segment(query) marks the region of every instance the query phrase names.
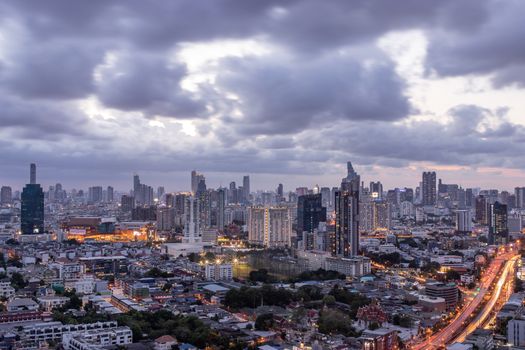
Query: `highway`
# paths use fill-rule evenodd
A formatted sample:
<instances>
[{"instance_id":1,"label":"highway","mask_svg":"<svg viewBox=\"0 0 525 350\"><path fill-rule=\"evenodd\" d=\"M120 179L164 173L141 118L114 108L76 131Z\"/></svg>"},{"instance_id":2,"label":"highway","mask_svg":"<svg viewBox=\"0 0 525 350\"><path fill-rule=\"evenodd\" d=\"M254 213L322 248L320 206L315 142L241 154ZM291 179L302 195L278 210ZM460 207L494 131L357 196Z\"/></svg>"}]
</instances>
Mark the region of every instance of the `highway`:
<instances>
[{"instance_id":1,"label":"highway","mask_svg":"<svg viewBox=\"0 0 525 350\"><path fill-rule=\"evenodd\" d=\"M464 341L466 337L476 329L485 323L485 322L489 317L498 300L502 297L501 293L504 286L507 281L508 274L513 272L518 256L514 256L506 262L502 272L495 286L490 299L485 305L483 309L473 321L469 323L469 324L453 342L460 342Z\"/></svg>"},{"instance_id":2,"label":"highway","mask_svg":"<svg viewBox=\"0 0 525 350\"><path fill-rule=\"evenodd\" d=\"M513 266L518 257L514 252L508 252L497 256L491 263L481 278L479 292L471 300L466 302L462 309L458 312L453 320L445 327L421 343L413 345L411 350L427 350L442 347L450 343L458 332L464 328L466 332L462 332L460 336L465 336L477 328L478 324L477 318L465 328L465 322L470 322L469 318L476 310L480 306L491 286L498 276L500 277L496 285L495 291L492 298L488 301L487 306L494 305L498 297L502 287L506 279L507 274ZM485 307L480 314L485 319L490 314L491 307ZM500 273L505 263L503 273ZM494 304L490 303L494 298ZM499 285L499 293L497 291Z\"/></svg>"}]
</instances>

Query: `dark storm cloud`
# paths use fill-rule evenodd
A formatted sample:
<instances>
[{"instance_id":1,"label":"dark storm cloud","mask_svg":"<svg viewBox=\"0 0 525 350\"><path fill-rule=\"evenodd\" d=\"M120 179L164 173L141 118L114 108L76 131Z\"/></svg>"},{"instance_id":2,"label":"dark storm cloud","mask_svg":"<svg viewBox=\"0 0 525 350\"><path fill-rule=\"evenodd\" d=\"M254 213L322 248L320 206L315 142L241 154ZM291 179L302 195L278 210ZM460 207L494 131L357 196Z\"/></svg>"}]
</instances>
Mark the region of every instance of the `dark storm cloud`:
<instances>
[{"instance_id":1,"label":"dark storm cloud","mask_svg":"<svg viewBox=\"0 0 525 350\"><path fill-rule=\"evenodd\" d=\"M103 57L103 51L94 47L83 47L83 45L69 42L61 42L45 44L30 42L30 45L23 45L17 48L15 52L9 52L8 62L4 62L0 75L2 85L13 92L23 97L30 98L67 99L84 97L93 91L93 70L97 64L101 62Z\"/></svg>"},{"instance_id":2,"label":"dark storm cloud","mask_svg":"<svg viewBox=\"0 0 525 350\"><path fill-rule=\"evenodd\" d=\"M307 51L358 43L367 40L372 40L389 31L431 27L443 27L455 30L470 30L482 24L487 16L486 6L477 0L457 1L439 0L421 1L417 0L399 1L369 0L348 1L344 0L327 1L305 0L282 6L286 11L274 20L269 30L277 41L284 41L289 45L298 47Z\"/></svg>"},{"instance_id":3,"label":"dark storm cloud","mask_svg":"<svg viewBox=\"0 0 525 350\"><path fill-rule=\"evenodd\" d=\"M491 15L476 31L452 31L444 30L435 32L429 31L429 50L427 64L429 69L435 70L438 74L446 76L459 76L469 74L494 74L493 80L497 87L515 83L525 85L525 46L520 44L525 36L525 27L523 23L523 15L525 11L525 3L521 1L510 0L486 2L491 4Z\"/></svg>"},{"instance_id":4,"label":"dark storm cloud","mask_svg":"<svg viewBox=\"0 0 525 350\"><path fill-rule=\"evenodd\" d=\"M296 132L310 127L341 119L356 120L386 120L390 121L400 119L408 115L410 108L407 98L403 95L404 83L394 71L393 64L384 57L382 62L366 66L348 55L344 55L309 61L296 60L289 62L278 57L273 59L266 57L247 59L229 59L222 67L218 80L220 86L240 97L239 107L245 115L241 123L236 122L241 133L258 134Z\"/></svg>"},{"instance_id":5,"label":"dark storm cloud","mask_svg":"<svg viewBox=\"0 0 525 350\"><path fill-rule=\"evenodd\" d=\"M109 67L102 69L100 81L98 85L98 96L102 103L109 107L126 111L133 110L145 111L149 114L156 114L172 116L179 118L196 118L204 112L204 107L191 97L188 92L181 89L180 83L187 73L185 65L178 63L168 63L165 58L149 55L142 55L135 53L127 53L118 57L115 63Z\"/></svg>"},{"instance_id":6,"label":"dark storm cloud","mask_svg":"<svg viewBox=\"0 0 525 350\"><path fill-rule=\"evenodd\" d=\"M44 1L12 0L0 3L0 28L2 32L0 63L0 135L13 140L12 144L0 144L2 164L17 164L35 159L51 167L75 169L73 177L85 173L96 176L95 168L121 174L143 169L161 172L195 167L207 171L285 173L324 173L327 162L343 162L350 157L362 164L405 165L413 161L431 161L444 164L491 164L513 167L525 167L521 155L525 150L525 130L506 120L503 114L476 106L459 106L449 111L450 124L431 121L405 121L414 111L403 80L396 72L393 62L375 47L376 40L389 32L415 29L424 31L429 43L426 67L442 76L493 74L496 86L525 82L522 14L524 4L518 1L440 0L364 0L216 1L98 0L85 1L55 0ZM278 52L256 57L227 58L217 62L218 81L201 83L199 93L192 94L181 88L181 82L188 77L187 67L170 59L171 55L186 44L205 43L224 39L250 39L276 47ZM137 123L127 112L140 112L149 119L159 115L176 119L194 118L197 136L178 150L163 146L173 129L168 128L163 138L158 130L146 129L147 122ZM91 122L76 102L87 97L117 111L114 123ZM489 119L500 119L497 125L490 124ZM124 146L135 145L132 153ZM116 57L113 63L107 58L112 55Z\"/></svg>"},{"instance_id":7,"label":"dark storm cloud","mask_svg":"<svg viewBox=\"0 0 525 350\"><path fill-rule=\"evenodd\" d=\"M87 117L80 111L76 108L68 105L61 105L60 108L55 105L40 101L34 102L28 101L20 98L3 96L0 93L0 131L6 132L10 131L15 134L12 139L20 138L37 139L55 138L61 135L69 135L90 137L86 132L85 128L88 123Z\"/></svg>"},{"instance_id":8,"label":"dark storm cloud","mask_svg":"<svg viewBox=\"0 0 525 350\"><path fill-rule=\"evenodd\" d=\"M384 164L385 160L405 162L422 161L434 162L439 164L458 165L514 167L523 168L525 164L521 156L525 151L525 127L504 120L499 125L493 126L485 125L488 120L495 115L492 111L471 105L453 107L449 112L453 122L445 124L435 121L413 121L408 124L396 125L382 122L366 123L338 123L324 131L323 135L330 134L331 138L323 138L321 134L305 135L303 140L300 144L318 149L347 150L347 157L355 155L368 158L372 162L378 164Z\"/></svg>"},{"instance_id":9,"label":"dark storm cloud","mask_svg":"<svg viewBox=\"0 0 525 350\"><path fill-rule=\"evenodd\" d=\"M52 0L44 2L37 2L26 0L13 0L4 3L2 7L4 14L16 17L36 36L41 38L64 37L103 37L130 41L141 47L168 47L180 42L205 41L222 38L244 38L256 35L270 35L272 39L293 47L314 49L344 46L364 40L371 40L389 31L427 27L442 27L454 30L472 30L484 22L488 15L486 4L475 0L432 0L426 1L412 0L400 1L377 0L333 1L299 0L280 1L276 0L243 1L233 0L199 1L191 0L163 1L147 0L109 1L99 0L78 3L65 0Z\"/></svg>"}]
</instances>

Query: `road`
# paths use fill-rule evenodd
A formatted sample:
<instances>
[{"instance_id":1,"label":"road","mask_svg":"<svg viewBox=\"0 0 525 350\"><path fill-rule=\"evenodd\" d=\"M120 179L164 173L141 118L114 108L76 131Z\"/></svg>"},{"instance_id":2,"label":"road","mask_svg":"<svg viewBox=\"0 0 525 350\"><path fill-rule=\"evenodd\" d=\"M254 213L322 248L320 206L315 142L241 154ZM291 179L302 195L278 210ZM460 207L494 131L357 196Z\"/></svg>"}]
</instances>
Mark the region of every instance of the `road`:
<instances>
[{"instance_id":1,"label":"road","mask_svg":"<svg viewBox=\"0 0 525 350\"><path fill-rule=\"evenodd\" d=\"M466 337L476 329L482 325L490 316L492 311L496 304L500 299L500 297L504 297L501 293L504 286L507 281L508 274L512 274L514 269L518 256L514 256L506 262L502 272L495 286L490 299L485 305L483 309L473 321L469 323L469 324L453 342L460 342L464 341Z\"/></svg>"},{"instance_id":2,"label":"road","mask_svg":"<svg viewBox=\"0 0 525 350\"><path fill-rule=\"evenodd\" d=\"M482 303L487 293L491 288L492 283L496 280L503 265L506 261L504 273L508 273L509 267L514 265L508 265L512 261L516 262L517 256L514 252L508 252L497 256L491 263L481 278L479 292L470 301L466 302L462 309L457 313L455 317L448 325L426 340L418 344L412 346L411 350L427 350L442 347L451 342L454 337L464 326L470 316ZM506 274L504 278L499 278L498 285L501 283L500 290L506 278ZM465 329L471 329L469 324ZM472 329L476 329L477 326Z\"/></svg>"}]
</instances>

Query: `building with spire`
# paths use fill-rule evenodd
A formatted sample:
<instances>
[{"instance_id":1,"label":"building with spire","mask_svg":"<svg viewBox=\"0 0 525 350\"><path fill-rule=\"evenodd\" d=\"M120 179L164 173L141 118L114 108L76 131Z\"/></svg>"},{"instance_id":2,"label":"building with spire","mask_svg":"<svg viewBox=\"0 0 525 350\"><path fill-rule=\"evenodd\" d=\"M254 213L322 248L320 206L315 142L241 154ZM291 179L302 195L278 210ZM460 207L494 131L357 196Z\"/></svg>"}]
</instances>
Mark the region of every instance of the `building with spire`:
<instances>
[{"instance_id":1,"label":"building with spire","mask_svg":"<svg viewBox=\"0 0 525 350\"><path fill-rule=\"evenodd\" d=\"M347 162L347 176L342 179L341 188L335 192L334 204L335 214L335 233L332 239L331 246L331 252L333 256L340 257L350 257L358 255L359 247L359 205L360 177L353 168L351 162Z\"/></svg>"}]
</instances>

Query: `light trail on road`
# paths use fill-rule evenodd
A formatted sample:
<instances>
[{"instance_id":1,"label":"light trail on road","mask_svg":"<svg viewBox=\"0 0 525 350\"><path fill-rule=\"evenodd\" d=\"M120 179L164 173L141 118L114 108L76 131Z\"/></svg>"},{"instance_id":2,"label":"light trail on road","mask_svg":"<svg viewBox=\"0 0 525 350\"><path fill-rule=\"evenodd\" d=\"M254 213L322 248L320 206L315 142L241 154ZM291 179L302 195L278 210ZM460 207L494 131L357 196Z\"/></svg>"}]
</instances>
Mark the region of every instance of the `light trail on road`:
<instances>
[{"instance_id":1,"label":"light trail on road","mask_svg":"<svg viewBox=\"0 0 525 350\"><path fill-rule=\"evenodd\" d=\"M412 350L423 350L434 349L439 347L443 347L447 344L450 343L459 330L463 329L470 316L481 304L483 300L502 268L502 266L505 262L505 270L508 274L508 263L512 261L516 261L518 257L514 252L509 252L496 257L485 272L482 278L478 294L474 298L464 305L462 309L457 313L455 317L448 325L428 339L411 347ZM500 291L506 277L506 273L504 278L499 280L501 281Z\"/></svg>"}]
</instances>

